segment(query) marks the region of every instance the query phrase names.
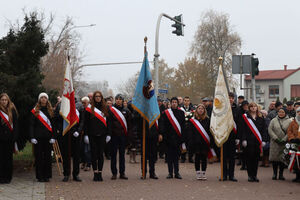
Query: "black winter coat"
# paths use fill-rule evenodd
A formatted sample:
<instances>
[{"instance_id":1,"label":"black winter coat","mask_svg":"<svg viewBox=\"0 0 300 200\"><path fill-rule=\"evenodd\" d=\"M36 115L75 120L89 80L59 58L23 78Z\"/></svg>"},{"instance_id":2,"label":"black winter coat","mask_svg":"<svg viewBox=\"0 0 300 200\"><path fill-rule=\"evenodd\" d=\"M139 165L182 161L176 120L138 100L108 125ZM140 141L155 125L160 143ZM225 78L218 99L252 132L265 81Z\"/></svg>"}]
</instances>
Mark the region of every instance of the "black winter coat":
<instances>
[{"instance_id":1,"label":"black winter coat","mask_svg":"<svg viewBox=\"0 0 300 200\"><path fill-rule=\"evenodd\" d=\"M50 121L52 128L52 132L49 131L37 117L33 114L31 115L29 131L29 138L32 139L32 138L39 139L52 139L50 138L56 139L57 134L56 127L54 121L54 117L50 117L50 116L46 107L41 107L41 109L40 109L47 117Z\"/></svg>"},{"instance_id":2,"label":"black winter coat","mask_svg":"<svg viewBox=\"0 0 300 200\"><path fill-rule=\"evenodd\" d=\"M184 142L185 132L185 116L183 111L179 109L172 109L173 113L175 117L179 123L181 128L181 136L178 136L174 128L168 118L165 112L162 114L161 119L159 126L160 132L161 133L163 134L163 138L167 146L178 147Z\"/></svg>"},{"instance_id":3,"label":"black winter coat","mask_svg":"<svg viewBox=\"0 0 300 200\"><path fill-rule=\"evenodd\" d=\"M9 128L3 119L0 116L0 140L3 141L11 141L15 142L17 140L18 136L18 130L17 115L15 111L13 109L12 113L13 117L13 131L11 132Z\"/></svg>"},{"instance_id":4,"label":"black winter coat","mask_svg":"<svg viewBox=\"0 0 300 200\"><path fill-rule=\"evenodd\" d=\"M124 136L125 134L124 130L121 124L114 114L112 113L110 109L109 110L109 115L111 119L111 135L114 136ZM114 107L120 111L124 116L126 120L127 124L127 136L131 136L132 134L132 115L129 109L128 108L120 107L115 104Z\"/></svg>"}]
</instances>

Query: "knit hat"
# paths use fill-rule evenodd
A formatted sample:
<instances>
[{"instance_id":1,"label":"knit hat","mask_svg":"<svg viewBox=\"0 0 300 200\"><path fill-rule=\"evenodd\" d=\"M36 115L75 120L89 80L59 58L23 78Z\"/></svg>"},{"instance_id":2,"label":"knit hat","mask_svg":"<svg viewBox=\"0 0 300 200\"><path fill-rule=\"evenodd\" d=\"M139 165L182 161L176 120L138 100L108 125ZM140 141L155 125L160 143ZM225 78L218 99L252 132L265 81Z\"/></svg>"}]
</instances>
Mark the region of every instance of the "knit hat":
<instances>
[{"instance_id":1,"label":"knit hat","mask_svg":"<svg viewBox=\"0 0 300 200\"><path fill-rule=\"evenodd\" d=\"M39 94L38 99L39 101L41 97L46 97L48 100L48 95L44 92L43 92Z\"/></svg>"}]
</instances>

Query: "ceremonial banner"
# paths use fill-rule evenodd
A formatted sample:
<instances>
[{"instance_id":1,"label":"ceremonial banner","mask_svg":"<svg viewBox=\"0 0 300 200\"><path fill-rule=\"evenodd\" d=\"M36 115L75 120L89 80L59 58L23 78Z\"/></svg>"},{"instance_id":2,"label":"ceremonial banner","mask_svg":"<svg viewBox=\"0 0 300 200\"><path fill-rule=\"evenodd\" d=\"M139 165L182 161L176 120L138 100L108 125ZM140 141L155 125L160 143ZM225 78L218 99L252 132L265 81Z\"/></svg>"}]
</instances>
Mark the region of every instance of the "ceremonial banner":
<instances>
[{"instance_id":1,"label":"ceremonial banner","mask_svg":"<svg viewBox=\"0 0 300 200\"><path fill-rule=\"evenodd\" d=\"M219 67L219 71L216 84L214 101L210 127L211 132L213 135L217 146L221 148L222 144L226 142L230 133L233 129L234 125L234 122L231 107L229 100L228 91L226 85L222 68L221 64Z\"/></svg>"},{"instance_id":2,"label":"ceremonial banner","mask_svg":"<svg viewBox=\"0 0 300 200\"><path fill-rule=\"evenodd\" d=\"M68 60L65 72L64 83L64 88L62 97L60 110L60 114L63 118L63 136L77 123L79 122L79 118L76 113L75 98L75 92L73 88L73 85L71 71L70 65Z\"/></svg>"},{"instance_id":3,"label":"ceremonial banner","mask_svg":"<svg viewBox=\"0 0 300 200\"><path fill-rule=\"evenodd\" d=\"M154 125L156 120L158 119L160 115L160 111L158 105L156 96L154 90L154 86L152 81L152 77L150 71L149 64L147 56L147 52L145 52L145 54L142 66L138 80L132 103L132 105L135 110L140 113L143 118L148 121L149 125L149 129L152 125Z\"/></svg>"}]
</instances>

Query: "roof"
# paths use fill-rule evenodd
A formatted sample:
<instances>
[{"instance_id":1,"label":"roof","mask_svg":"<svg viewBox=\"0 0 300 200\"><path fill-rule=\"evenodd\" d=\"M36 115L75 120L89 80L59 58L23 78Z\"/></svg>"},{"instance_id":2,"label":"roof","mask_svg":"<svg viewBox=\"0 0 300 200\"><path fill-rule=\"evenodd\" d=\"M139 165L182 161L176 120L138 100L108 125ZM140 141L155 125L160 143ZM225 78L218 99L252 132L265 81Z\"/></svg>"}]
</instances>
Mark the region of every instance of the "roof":
<instances>
[{"instance_id":1,"label":"roof","mask_svg":"<svg viewBox=\"0 0 300 200\"><path fill-rule=\"evenodd\" d=\"M299 70L300 70L300 67L296 69L277 70L265 70L259 71L259 75L257 76L255 76L255 80L282 80L286 78ZM251 80L251 75L245 75L245 80Z\"/></svg>"}]
</instances>

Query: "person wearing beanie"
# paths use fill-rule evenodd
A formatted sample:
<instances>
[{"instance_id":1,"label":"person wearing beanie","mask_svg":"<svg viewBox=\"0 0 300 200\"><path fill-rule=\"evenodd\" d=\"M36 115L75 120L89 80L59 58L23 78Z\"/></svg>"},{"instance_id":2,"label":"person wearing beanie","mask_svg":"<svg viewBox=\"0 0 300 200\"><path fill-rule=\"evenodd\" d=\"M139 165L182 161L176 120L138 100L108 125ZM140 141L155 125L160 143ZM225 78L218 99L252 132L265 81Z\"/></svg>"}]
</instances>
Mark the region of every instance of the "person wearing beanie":
<instances>
[{"instance_id":1,"label":"person wearing beanie","mask_svg":"<svg viewBox=\"0 0 300 200\"><path fill-rule=\"evenodd\" d=\"M121 94L117 94L115 98L115 104L109 108L109 114L111 122L111 169L112 175L111 179L116 181L118 172L117 167L117 153L119 150L119 174L120 174L119 178L122 179L127 180L128 178L125 174L125 150L128 137L132 136L132 115L129 109L124 107L123 102L124 102L124 98Z\"/></svg>"},{"instance_id":2,"label":"person wearing beanie","mask_svg":"<svg viewBox=\"0 0 300 200\"><path fill-rule=\"evenodd\" d=\"M38 101L35 107L31 111L32 113L30 121L29 132L30 143L34 144L34 150L36 173L36 177L39 182L49 182L49 180L52 176L51 156L52 144L55 143L56 135L56 127L54 123L54 113L51 104L48 100L48 95L45 93L40 93Z\"/></svg>"},{"instance_id":3,"label":"person wearing beanie","mask_svg":"<svg viewBox=\"0 0 300 200\"><path fill-rule=\"evenodd\" d=\"M285 180L283 173L285 165L282 161L282 155L281 157L282 152L285 147L285 144L288 138L287 134L287 130L291 122L287 114L287 110L284 108L280 108L276 117L272 119L268 128L268 132L270 137L270 148L269 159L272 163L273 169L273 174L272 178L273 180L277 180L277 176L278 178L280 180ZM278 169L279 166L279 177L277 175Z\"/></svg>"},{"instance_id":4,"label":"person wearing beanie","mask_svg":"<svg viewBox=\"0 0 300 200\"><path fill-rule=\"evenodd\" d=\"M300 111L300 105L296 110L296 115L294 119L290 124L287 131L288 139L289 142L291 143L295 143L299 145L300 145ZM295 172L296 174L296 178L291 181L296 182L300 183L300 169L299 169L296 167L294 167ZM296 164L295 166L297 166Z\"/></svg>"}]
</instances>

